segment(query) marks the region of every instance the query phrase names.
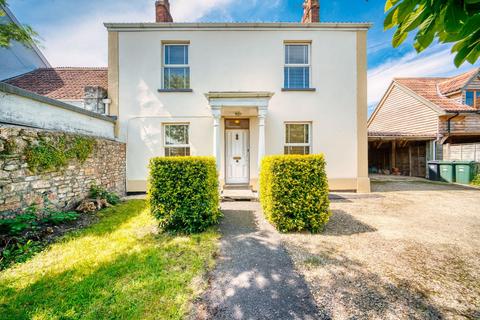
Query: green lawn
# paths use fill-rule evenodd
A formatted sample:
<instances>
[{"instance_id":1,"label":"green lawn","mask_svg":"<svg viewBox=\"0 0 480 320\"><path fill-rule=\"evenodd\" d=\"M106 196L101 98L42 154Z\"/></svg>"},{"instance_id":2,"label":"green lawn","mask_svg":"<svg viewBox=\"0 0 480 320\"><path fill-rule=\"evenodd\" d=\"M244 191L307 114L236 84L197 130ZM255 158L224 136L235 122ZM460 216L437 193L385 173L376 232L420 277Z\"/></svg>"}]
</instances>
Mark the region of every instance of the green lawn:
<instances>
[{"instance_id":1,"label":"green lawn","mask_svg":"<svg viewBox=\"0 0 480 320\"><path fill-rule=\"evenodd\" d=\"M158 234L155 221L145 208L145 201L134 200L100 212L101 220L93 226L69 235L25 263L14 266L0 273L0 319L182 319L188 311L191 301L199 292L199 280L207 268L212 268L214 261L213 257L217 247L218 234L214 231L191 236L174 236Z\"/></svg>"}]
</instances>

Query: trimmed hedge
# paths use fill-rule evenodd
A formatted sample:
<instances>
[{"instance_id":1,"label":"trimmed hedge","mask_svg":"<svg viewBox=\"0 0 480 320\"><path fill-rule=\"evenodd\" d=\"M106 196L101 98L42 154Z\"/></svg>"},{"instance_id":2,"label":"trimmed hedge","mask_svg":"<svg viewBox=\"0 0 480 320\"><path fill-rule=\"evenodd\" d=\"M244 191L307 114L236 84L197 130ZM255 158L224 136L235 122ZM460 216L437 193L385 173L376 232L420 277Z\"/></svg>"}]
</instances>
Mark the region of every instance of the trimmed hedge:
<instances>
[{"instance_id":1,"label":"trimmed hedge","mask_svg":"<svg viewBox=\"0 0 480 320\"><path fill-rule=\"evenodd\" d=\"M265 157L262 162L260 177L260 199L266 218L281 232L308 230L312 232L322 231L330 216L329 205L329 190L325 167L325 161L323 155L276 155Z\"/></svg>"},{"instance_id":2,"label":"trimmed hedge","mask_svg":"<svg viewBox=\"0 0 480 320\"><path fill-rule=\"evenodd\" d=\"M158 157L150 160L150 173L148 191L148 198L151 212L159 221L160 228L164 231L187 233L202 232L210 226L217 223L221 214L219 208L219 199L218 182L215 159L211 157Z\"/></svg>"}]
</instances>

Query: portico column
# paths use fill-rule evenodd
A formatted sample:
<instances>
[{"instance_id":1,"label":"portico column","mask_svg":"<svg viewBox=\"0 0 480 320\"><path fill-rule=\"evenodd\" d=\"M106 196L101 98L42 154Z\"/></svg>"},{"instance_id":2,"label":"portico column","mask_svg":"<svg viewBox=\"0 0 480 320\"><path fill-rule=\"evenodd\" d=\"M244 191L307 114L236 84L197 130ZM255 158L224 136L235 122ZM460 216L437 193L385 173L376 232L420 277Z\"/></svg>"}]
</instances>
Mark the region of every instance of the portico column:
<instances>
[{"instance_id":1,"label":"portico column","mask_svg":"<svg viewBox=\"0 0 480 320\"><path fill-rule=\"evenodd\" d=\"M260 169L262 159L265 155L265 120L267 113L267 112L266 108L259 108L258 113L258 162L258 166Z\"/></svg>"},{"instance_id":2,"label":"portico column","mask_svg":"<svg viewBox=\"0 0 480 320\"><path fill-rule=\"evenodd\" d=\"M217 108L213 109L212 107L213 123L213 155L216 159L216 163L217 171L219 172L221 168L221 130L220 126L221 112L220 108Z\"/></svg>"}]
</instances>

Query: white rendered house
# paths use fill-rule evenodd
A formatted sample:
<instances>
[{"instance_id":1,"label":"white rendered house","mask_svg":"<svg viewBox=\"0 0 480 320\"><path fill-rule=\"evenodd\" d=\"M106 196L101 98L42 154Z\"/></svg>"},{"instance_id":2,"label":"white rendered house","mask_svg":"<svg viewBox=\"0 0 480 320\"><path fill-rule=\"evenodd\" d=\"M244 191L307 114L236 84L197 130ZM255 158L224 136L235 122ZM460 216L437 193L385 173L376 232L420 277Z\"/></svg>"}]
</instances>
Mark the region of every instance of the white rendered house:
<instances>
[{"instance_id":1,"label":"white rendered house","mask_svg":"<svg viewBox=\"0 0 480 320\"><path fill-rule=\"evenodd\" d=\"M331 190L370 191L368 176L367 147L366 34L371 25L363 23L317 23L318 13L311 15L319 7L315 0L306 0L303 23L172 23L167 1L156 1L157 23L105 23L109 33L109 96L111 100L110 113L118 117L117 128L118 139L127 142L127 191L146 191L149 159L156 156L212 155L216 157L218 170L222 185L246 185L257 189L260 161L264 155L324 153L327 161L327 171Z\"/></svg>"}]
</instances>

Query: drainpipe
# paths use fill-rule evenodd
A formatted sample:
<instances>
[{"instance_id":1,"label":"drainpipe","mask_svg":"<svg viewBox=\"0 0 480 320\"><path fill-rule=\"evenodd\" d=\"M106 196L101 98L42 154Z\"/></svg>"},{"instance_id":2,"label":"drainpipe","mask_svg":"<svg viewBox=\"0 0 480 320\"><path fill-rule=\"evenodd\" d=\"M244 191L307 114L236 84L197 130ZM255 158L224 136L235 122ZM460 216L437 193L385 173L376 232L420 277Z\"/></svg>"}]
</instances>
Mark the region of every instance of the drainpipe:
<instances>
[{"instance_id":1,"label":"drainpipe","mask_svg":"<svg viewBox=\"0 0 480 320\"><path fill-rule=\"evenodd\" d=\"M451 120L459 116L460 113L458 112L456 112L455 115L447 119L447 130L449 136L451 132Z\"/></svg>"},{"instance_id":2,"label":"drainpipe","mask_svg":"<svg viewBox=\"0 0 480 320\"><path fill-rule=\"evenodd\" d=\"M105 110L104 114L107 115L111 114L110 113L109 107L111 103L111 99L107 98L105 99L103 99L102 102L103 102L105 106Z\"/></svg>"}]
</instances>

